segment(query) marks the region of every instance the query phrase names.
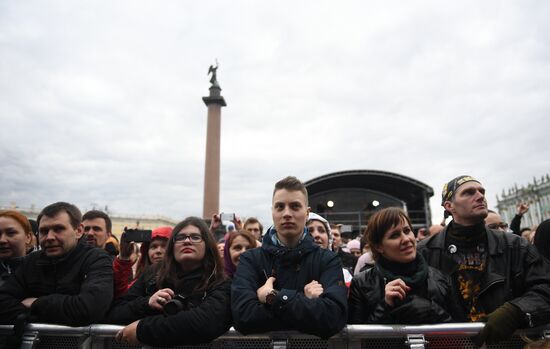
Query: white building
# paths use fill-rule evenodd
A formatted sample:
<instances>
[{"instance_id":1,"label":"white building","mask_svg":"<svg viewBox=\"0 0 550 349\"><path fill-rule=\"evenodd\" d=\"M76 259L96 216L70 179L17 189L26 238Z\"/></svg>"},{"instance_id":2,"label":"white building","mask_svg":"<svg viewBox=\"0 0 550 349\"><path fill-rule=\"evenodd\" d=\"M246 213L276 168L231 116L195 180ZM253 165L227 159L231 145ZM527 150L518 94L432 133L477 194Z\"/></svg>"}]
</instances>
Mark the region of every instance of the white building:
<instances>
[{"instance_id":1,"label":"white building","mask_svg":"<svg viewBox=\"0 0 550 349\"><path fill-rule=\"evenodd\" d=\"M543 221L550 218L550 176L547 174L539 179L533 177L533 181L526 186L519 187L516 185L512 188L503 191L500 197L497 194L497 209L504 220L509 223L516 214L516 207L519 202L527 202L530 206L529 210L523 217L521 223L521 227L532 227L539 224Z\"/></svg>"},{"instance_id":2,"label":"white building","mask_svg":"<svg viewBox=\"0 0 550 349\"><path fill-rule=\"evenodd\" d=\"M151 230L161 226L170 226L172 227L176 225L178 221L167 217L155 215L126 215L114 214L107 212L112 222L112 231L119 239L125 227L132 228L146 229ZM0 205L0 209L13 209L18 211L30 219L36 219L41 210L34 206L27 208L18 207L15 203L8 205ZM83 215L86 212L81 210Z\"/></svg>"}]
</instances>

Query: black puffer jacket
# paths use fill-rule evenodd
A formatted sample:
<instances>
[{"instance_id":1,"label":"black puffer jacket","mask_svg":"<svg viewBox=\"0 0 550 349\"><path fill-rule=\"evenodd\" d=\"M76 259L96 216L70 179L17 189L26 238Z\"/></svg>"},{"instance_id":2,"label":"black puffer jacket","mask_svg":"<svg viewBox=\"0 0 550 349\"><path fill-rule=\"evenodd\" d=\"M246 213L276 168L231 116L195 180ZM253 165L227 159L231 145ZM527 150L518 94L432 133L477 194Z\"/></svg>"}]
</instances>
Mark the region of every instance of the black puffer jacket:
<instances>
[{"instance_id":1,"label":"black puffer jacket","mask_svg":"<svg viewBox=\"0 0 550 349\"><path fill-rule=\"evenodd\" d=\"M125 325L140 319L137 329L137 338L142 343L157 346L167 346L208 343L228 331L231 325L230 286L228 281L213 282L206 291L193 291L202 278L202 268L183 276L182 274L181 287L177 288L170 284L166 284L161 288L170 288L177 294L184 296L183 306L182 310L172 315L166 315L162 312L151 308L148 304L149 298L160 288L156 287L158 266L147 269L132 286L126 295L116 301L108 317L108 322Z\"/></svg>"},{"instance_id":2,"label":"black puffer jacket","mask_svg":"<svg viewBox=\"0 0 550 349\"><path fill-rule=\"evenodd\" d=\"M391 307L385 303L385 287L387 282L392 281L385 279L377 266L357 274L353 279L350 288L349 311L349 323L356 324L423 324L448 322L452 321L451 313L454 311L448 307L453 303L451 299L453 294L451 289L449 280L438 270L428 267L424 289L413 289L404 301L396 303L395 307Z\"/></svg>"},{"instance_id":3,"label":"black puffer jacket","mask_svg":"<svg viewBox=\"0 0 550 349\"><path fill-rule=\"evenodd\" d=\"M294 330L327 338L337 333L345 326L347 317L347 290L344 282L340 258L332 251L321 249L313 243L312 237L307 233L297 247L291 249L274 244L273 237L276 232L271 228L263 238L261 248L251 249L241 255L231 289L232 301L232 310L236 329L243 334L262 333L271 331ZM264 285L269 276L274 276L276 280L274 286L279 292L271 306L261 303L257 296L257 289ZM309 299L304 294L304 286L313 280L319 281L323 288L323 293L317 299Z\"/></svg>"},{"instance_id":4,"label":"black puffer jacket","mask_svg":"<svg viewBox=\"0 0 550 349\"><path fill-rule=\"evenodd\" d=\"M20 265L22 264L23 260L24 257L15 257L17 258L13 258L0 261L0 288L4 282L10 277L15 274L15 272Z\"/></svg>"},{"instance_id":5,"label":"black puffer jacket","mask_svg":"<svg viewBox=\"0 0 550 349\"><path fill-rule=\"evenodd\" d=\"M107 254L101 249L77 243L76 247L61 258L49 258L41 251L34 252L24 258L23 262L17 269L13 277L8 278L0 288L0 324L13 324L17 316L21 314L28 314L30 322L54 323L72 326L83 326L102 321L110 306L113 296L113 276L111 260ZM20 301L31 297L38 297L31 306L30 314Z\"/></svg>"},{"instance_id":6,"label":"black puffer jacket","mask_svg":"<svg viewBox=\"0 0 550 349\"><path fill-rule=\"evenodd\" d=\"M518 236L513 234L500 232L486 228L488 254L485 275L482 281L479 299L485 311L489 313L505 303L509 302L518 307L525 315L524 324L532 327L547 324L550 320L550 266L539 254L534 246ZM449 225L442 232L419 243L418 250L424 257L429 265L440 270L447 275L452 275L457 267L451 256L447 251L447 247L445 242ZM468 322L464 310L457 321ZM458 288L452 279L453 289L457 290Z\"/></svg>"}]
</instances>

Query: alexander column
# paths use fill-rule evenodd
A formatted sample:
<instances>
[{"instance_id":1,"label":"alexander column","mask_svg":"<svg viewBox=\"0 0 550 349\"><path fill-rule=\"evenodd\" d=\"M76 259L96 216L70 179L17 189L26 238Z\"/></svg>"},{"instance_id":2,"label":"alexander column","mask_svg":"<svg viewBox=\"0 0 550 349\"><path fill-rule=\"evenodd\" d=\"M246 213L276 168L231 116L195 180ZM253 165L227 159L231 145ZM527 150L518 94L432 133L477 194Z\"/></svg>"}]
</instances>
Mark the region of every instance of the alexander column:
<instances>
[{"instance_id":1,"label":"alexander column","mask_svg":"<svg viewBox=\"0 0 550 349\"><path fill-rule=\"evenodd\" d=\"M213 73L209 83L213 84L209 87L210 95L202 98L208 109L207 118L207 130L206 151L205 166L204 189L203 218L210 219L212 215L219 212L220 173L220 146L221 124L221 107L225 107L226 103L221 93L221 88L218 83L217 78L217 73L218 65L216 61L216 66L210 66L208 74Z\"/></svg>"}]
</instances>

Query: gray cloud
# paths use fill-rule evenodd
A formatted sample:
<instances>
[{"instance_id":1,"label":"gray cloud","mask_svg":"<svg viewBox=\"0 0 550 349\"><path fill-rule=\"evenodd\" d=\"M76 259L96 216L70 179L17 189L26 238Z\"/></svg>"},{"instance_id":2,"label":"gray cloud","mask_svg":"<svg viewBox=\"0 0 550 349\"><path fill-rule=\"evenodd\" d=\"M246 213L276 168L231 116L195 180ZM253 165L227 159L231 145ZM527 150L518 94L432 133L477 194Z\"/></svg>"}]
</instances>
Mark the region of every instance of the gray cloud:
<instances>
[{"instance_id":1,"label":"gray cloud","mask_svg":"<svg viewBox=\"0 0 550 349\"><path fill-rule=\"evenodd\" d=\"M207 110L200 98L208 93L207 69L216 57L220 60L219 79L229 106L222 111L222 148L221 209L268 220L272 183L290 173L307 180L329 172L358 168L386 170L407 175L429 184L438 192L444 182L463 172L479 177L488 189L490 205L495 205L495 195L515 183L523 184L550 171L549 111L550 77L550 5L533 1L444 3L435 1L367 3L358 1L305 3L285 2L260 7L251 1L196 3L165 1L159 3L102 1L91 3L30 1L0 4L0 123L0 204L43 205L58 200L68 200L87 208L92 202L109 206L113 212L135 214L162 214L176 218L201 214ZM434 218L440 218L437 193L432 200Z\"/></svg>"}]
</instances>

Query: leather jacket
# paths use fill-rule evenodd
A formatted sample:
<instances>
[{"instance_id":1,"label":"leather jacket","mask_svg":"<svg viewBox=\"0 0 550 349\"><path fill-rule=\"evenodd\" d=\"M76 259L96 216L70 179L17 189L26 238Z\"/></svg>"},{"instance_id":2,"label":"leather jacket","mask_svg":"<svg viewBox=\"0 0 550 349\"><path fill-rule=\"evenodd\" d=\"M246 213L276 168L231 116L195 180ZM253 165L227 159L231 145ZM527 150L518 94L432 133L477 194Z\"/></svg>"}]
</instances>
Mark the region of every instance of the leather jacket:
<instances>
[{"instance_id":1,"label":"leather jacket","mask_svg":"<svg viewBox=\"0 0 550 349\"><path fill-rule=\"evenodd\" d=\"M415 296L408 295L406 299L393 307L384 303L386 280L376 266L355 275L351 283L349 305L349 323L354 324L423 324L448 322L452 321L452 309L448 309L448 305L454 303L449 301L452 296L452 290L448 278L436 269L429 267L424 290L415 290Z\"/></svg>"},{"instance_id":2,"label":"leather jacket","mask_svg":"<svg viewBox=\"0 0 550 349\"><path fill-rule=\"evenodd\" d=\"M487 313L492 312L507 301L516 306L525 314L524 324L532 327L542 325L550 322L550 266L539 254L534 246L518 236L513 234L496 231L485 227L486 232L488 253L485 274L482 279L479 299L481 304ZM420 242L417 249L423 256L429 265L440 270L447 275L453 275L457 267L451 256L447 251L446 240L448 225L442 232ZM457 321L469 321L464 311L462 311ZM458 290L455 278L450 278L454 290Z\"/></svg>"}]
</instances>

